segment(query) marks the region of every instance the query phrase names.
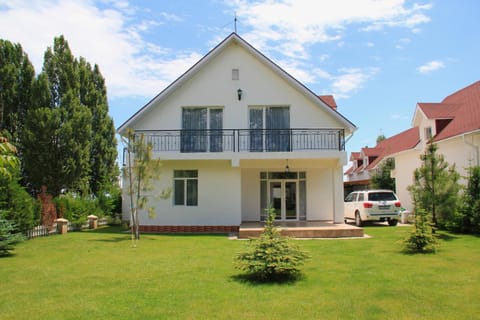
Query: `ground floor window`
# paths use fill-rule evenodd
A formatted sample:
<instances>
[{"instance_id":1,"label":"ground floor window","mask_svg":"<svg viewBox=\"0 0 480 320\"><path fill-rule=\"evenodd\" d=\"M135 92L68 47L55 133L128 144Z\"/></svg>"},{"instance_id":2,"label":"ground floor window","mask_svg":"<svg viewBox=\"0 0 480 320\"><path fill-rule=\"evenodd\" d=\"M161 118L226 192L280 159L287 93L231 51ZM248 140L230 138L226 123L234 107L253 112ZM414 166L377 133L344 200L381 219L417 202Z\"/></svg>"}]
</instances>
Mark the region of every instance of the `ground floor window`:
<instances>
[{"instance_id":1,"label":"ground floor window","mask_svg":"<svg viewBox=\"0 0 480 320\"><path fill-rule=\"evenodd\" d=\"M198 206L198 170L174 170L174 180L173 193L174 205L179 206Z\"/></svg>"},{"instance_id":2,"label":"ground floor window","mask_svg":"<svg viewBox=\"0 0 480 320\"><path fill-rule=\"evenodd\" d=\"M261 220L265 220L266 216L265 209L270 206L274 208L277 220L306 220L306 172L260 172L260 211Z\"/></svg>"}]
</instances>

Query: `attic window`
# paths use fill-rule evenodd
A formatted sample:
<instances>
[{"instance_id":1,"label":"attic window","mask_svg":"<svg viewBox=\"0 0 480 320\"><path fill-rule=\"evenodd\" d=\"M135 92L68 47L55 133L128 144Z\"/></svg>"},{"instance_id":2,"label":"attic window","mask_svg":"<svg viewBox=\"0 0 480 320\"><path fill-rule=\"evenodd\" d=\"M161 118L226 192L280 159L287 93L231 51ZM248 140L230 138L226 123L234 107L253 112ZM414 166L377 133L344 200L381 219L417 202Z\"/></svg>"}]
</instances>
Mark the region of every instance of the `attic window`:
<instances>
[{"instance_id":1,"label":"attic window","mask_svg":"<svg viewBox=\"0 0 480 320\"><path fill-rule=\"evenodd\" d=\"M239 80L239 69L232 69L232 80Z\"/></svg>"}]
</instances>

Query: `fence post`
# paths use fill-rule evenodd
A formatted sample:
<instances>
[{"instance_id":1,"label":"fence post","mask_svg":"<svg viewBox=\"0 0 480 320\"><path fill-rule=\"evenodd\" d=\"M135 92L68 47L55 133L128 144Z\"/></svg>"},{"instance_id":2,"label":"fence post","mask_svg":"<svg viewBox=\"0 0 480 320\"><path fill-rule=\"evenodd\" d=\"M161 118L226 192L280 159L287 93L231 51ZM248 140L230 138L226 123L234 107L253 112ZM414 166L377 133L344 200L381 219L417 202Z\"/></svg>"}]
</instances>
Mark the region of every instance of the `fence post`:
<instances>
[{"instance_id":1,"label":"fence post","mask_svg":"<svg viewBox=\"0 0 480 320\"><path fill-rule=\"evenodd\" d=\"M63 218L60 218L55 220L56 223L57 221L57 229L59 234L66 234L68 231L68 220Z\"/></svg>"},{"instance_id":2,"label":"fence post","mask_svg":"<svg viewBox=\"0 0 480 320\"><path fill-rule=\"evenodd\" d=\"M94 215L90 215L87 217L89 221L89 229L96 229L98 226L98 217Z\"/></svg>"}]
</instances>

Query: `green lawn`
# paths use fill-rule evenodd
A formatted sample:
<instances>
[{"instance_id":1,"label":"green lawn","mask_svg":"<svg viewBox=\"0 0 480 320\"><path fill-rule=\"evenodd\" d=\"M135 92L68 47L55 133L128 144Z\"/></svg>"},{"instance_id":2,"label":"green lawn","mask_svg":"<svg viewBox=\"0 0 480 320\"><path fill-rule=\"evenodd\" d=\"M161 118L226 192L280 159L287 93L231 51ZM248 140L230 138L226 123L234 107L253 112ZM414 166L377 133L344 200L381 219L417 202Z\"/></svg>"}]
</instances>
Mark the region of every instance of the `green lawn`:
<instances>
[{"instance_id":1,"label":"green lawn","mask_svg":"<svg viewBox=\"0 0 480 320\"><path fill-rule=\"evenodd\" d=\"M0 258L0 319L7 319L431 319L480 319L480 237L446 234L436 255L405 255L400 252L400 240L409 228L403 227L371 227L364 229L373 238L350 240L299 240L299 244L311 254L312 258L304 267L304 278L295 283L285 284L254 284L242 282L232 264L234 254L246 245L245 241L228 240L225 235L143 235L138 248L132 248L129 236L111 228L72 233L27 241L17 246L14 257Z\"/></svg>"}]
</instances>

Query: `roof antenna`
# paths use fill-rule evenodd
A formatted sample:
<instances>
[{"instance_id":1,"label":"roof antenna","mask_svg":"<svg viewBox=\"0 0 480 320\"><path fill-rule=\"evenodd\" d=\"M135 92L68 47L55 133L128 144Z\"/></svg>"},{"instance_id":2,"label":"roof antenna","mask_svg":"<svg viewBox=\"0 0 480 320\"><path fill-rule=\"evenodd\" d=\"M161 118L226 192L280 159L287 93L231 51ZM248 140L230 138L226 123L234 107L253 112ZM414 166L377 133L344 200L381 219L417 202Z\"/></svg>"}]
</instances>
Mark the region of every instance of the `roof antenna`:
<instances>
[{"instance_id":1,"label":"roof antenna","mask_svg":"<svg viewBox=\"0 0 480 320\"><path fill-rule=\"evenodd\" d=\"M234 32L237 33L237 16L235 11L234 24Z\"/></svg>"}]
</instances>

